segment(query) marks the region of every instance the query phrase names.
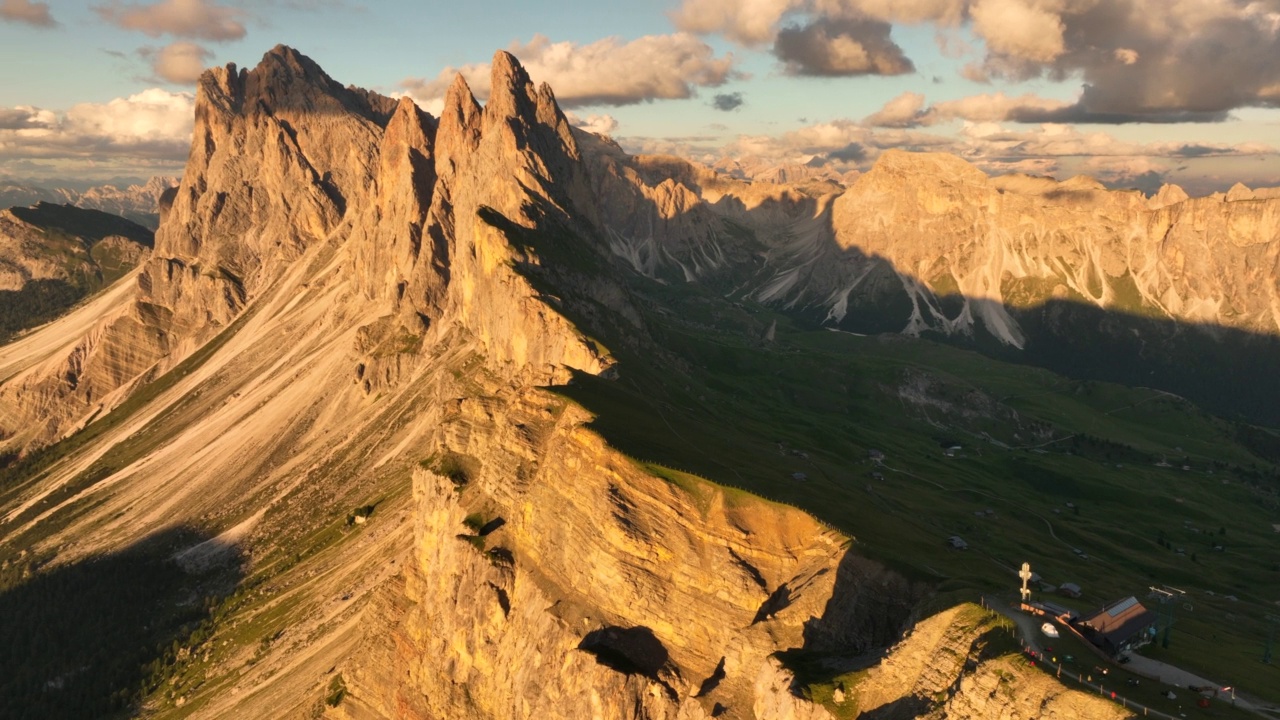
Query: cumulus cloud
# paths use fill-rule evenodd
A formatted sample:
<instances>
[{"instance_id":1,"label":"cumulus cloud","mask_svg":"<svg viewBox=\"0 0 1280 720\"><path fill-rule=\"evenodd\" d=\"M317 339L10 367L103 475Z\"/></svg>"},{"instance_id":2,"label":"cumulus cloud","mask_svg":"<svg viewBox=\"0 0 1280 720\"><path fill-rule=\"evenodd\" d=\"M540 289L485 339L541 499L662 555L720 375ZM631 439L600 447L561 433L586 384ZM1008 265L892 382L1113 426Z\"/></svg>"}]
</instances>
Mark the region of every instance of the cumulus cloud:
<instances>
[{"instance_id":1,"label":"cumulus cloud","mask_svg":"<svg viewBox=\"0 0 1280 720\"><path fill-rule=\"evenodd\" d=\"M179 41L161 48L142 48L138 53L150 61L155 76L171 83L188 85L196 83L206 66L206 61L214 56L212 52L197 44L184 41Z\"/></svg>"},{"instance_id":2,"label":"cumulus cloud","mask_svg":"<svg viewBox=\"0 0 1280 720\"><path fill-rule=\"evenodd\" d=\"M1009 96L1002 92L975 95L953 100L936 102L926 108L924 94L907 92L887 102L881 109L864 119L862 124L872 127L894 127L901 128L926 126L959 119L976 123L990 123L1006 121L1027 122L1031 116L1048 117L1062 114L1074 107L1073 103L1040 97L1029 93L1018 96Z\"/></svg>"},{"instance_id":3,"label":"cumulus cloud","mask_svg":"<svg viewBox=\"0 0 1280 720\"><path fill-rule=\"evenodd\" d=\"M923 113L925 98L924 94L908 91L890 100L878 111L864 118L861 124L872 127L908 127L920 124L920 119Z\"/></svg>"},{"instance_id":4,"label":"cumulus cloud","mask_svg":"<svg viewBox=\"0 0 1280 720\"><path fill-rule=\"evenodd\" d=\"M789 74L820 76L896 75L914 72L914 66L899 46L890 39L891 26L887 23L873 20L820 18L806 25L784 27L777 34L773 48L774 55L781 61Z\"/></svg>"},{"instance_id":5,"label":"cumulus cloud","mask_svg":"<svg viewBox=\"0 0 1280 720\"><path fill-rule=\"evenodd\" d=\"M29 106L18 106L11 108L0 108L0 131L48 127L57 121L56 115L49 111Z\"/></svg>"},{"instance_id":6,"label":"cumulus cloud","mask_svg":"<svg viewBox=\"0 0 1280 720\"><path fill-rule=\"evenodd\" d=\"M169 35L219 42L237 40L245 36L246 30L242 21L246 15L245 11L239 8L220 5L206 0L164 0L151 4L124 3L119 0L112 0L106 4L95 7L96 12L105 20L124 29L138 31L153 37Z\"/></svg>"},{"instance_id":7,"label":"cumulus cloud","mask_svg":"<svg viewBox=\"0 0 1280 720\"><path fill-rule=\"evenodd\" d=\"M1138 61L1139 55L1137 51L1129 48L1117 48L1113 53L1116 60L1126 65L1133 65Z\"/></svg>"},{"instance_id":8,"label":"cumulus cloud","mask_svg":"<svg viewBox=\"0 0 1280 720\"><path fill-rule=\"evenodd\" d=\"M58 24L51 16L48 4L44 2L31 2L31 0L1 0L0 5L0 20L24 23L39 27L52 27Z\"/></svg>"},{"instance_id":9,"label":"cumulus cloud","mask_svg":"<svg viewBox=\"0 0 1280 720\"><path fill-rule=\"evenodd\" d=\"M1166 4L1149 0L1116 0L1104 3L1064 3L1046 0L980 0L1019 4L1036 17L1050 13L1062 27L1062 51L1050 52L1056 39L1037 48L999 34L1008 31L991 27L984 67L989 76L1018 79L1041 76L1057 79L1080 77L1085 83L1078 103L1051 113L1030 113L1019 119L1030 122L1200 122L1225 120L1232 109L1249 106L1277 106L1280 102L1280 65L1259 59L1280 57L1280 12L1262 3L1186 0Z\"/></svg>"},{"instance_id":10,"label":"cumulus cloud","mask_svg":"<svg viewBox=\"0 0 1280 720\"><path fill-rule=\"evenodd\" d=\"M868 155L867 149L859 143L853 142L842 148L826 153L825 158L833 160L842 161L856 164L862 162L867 159Z\"/></svg>"},{"instance_id":11,"label":"cumulus cloud","mask_svg":"<svg viewBox=\"0 0 1280 720\"><path fill-rule=\"evenodd\" d=\"M28 159L93 161L98 162L121 160L177 164L184 162L189 148L193 122L193 97L187 93L172 93L156 87L124 98L118 98L107 103L86 103L75 105L64 113L30 107L0 108L0 160Z\"/></svg>"},{"instance_id":12,"label":"cumulus cloud","mask_svg":"<svg viewBox=\"0 0 1280 720\"><path fill-rule=\"evenodd\" d=\"M736 110L742 106L745 102L741 92L715 94L712 100L711 105L714 109L727 112Z\"/></svg>"},{"instance_id":13,"label":"cumulus cloud","mask_svg":"<svg viewBox=\"0 0 1280 720\"><path fill-rule=\"evenodd\" d=\"M976 0L970 10L975 32L986 40L987 45L993 52L1012 56L1036 62L1051 62L1065 51L1064 27L1061 18L1054 12L1041 6L1034 0Z\"/></svg>"},{"instance_id":14,"label":"cumulus cloud","mask_svg":"<svg viewBox=\"0 0 1280 720\"><path fill-rule=\"evenodd\" d=\"M814 67L814 74L857 74L840 70L860 67L859 37L817 32L831 22L935 25L948 53L965 52L965 44L955 37L964 28L976 41L971 52L983 54L964 66L963 76L976 81L1046 79L1082 82L1079 102L1051 110L1028 108L1017 120L1029 123L1211 122L1227 119L1233 109L1245 107L1280 107L1280 64L1270 60L1280 56L1280 5L1273 0L861 0L686 0L670 15L678 28L700 34L718 34L747 47L770 45L785 52L787 67L798 74ZM874 37L887 39L889 33L877 31Z\"/></svg>"},{"instance_id":15,"label":"cumulus cloud","mask_svg":"<svg viewBox=\"0 0 1280 720\"><path fill-rule=\"evenodd\" d=\"M569 110L565 115L571 125L585 131L601 135L610 135L618 128L619 123L613 116L606 114L592 114L585 117L581 117Z\"/></svg>"},{"instance_id":16,"label":"cumulus cloud","mask_svg":"<svg viewBox=\"0 0 1280 720\"><path fill-rule=\"evenodd\" d=\"M568 107L594 105L628 105L656 99L680 99L692 97L699 87L718 87L736 76L733 55L716 57L711 47L687 32L668 35L650 35L626 43L613 36L586 45L572 42L554 42L539 34L526 44L516 44L507 49L520 60L534 82L547 82L552 86L560 103ZM485 98L489 91L489 65L485 63L447 68L433 79L411 79L401 82L401 88L427 105L443 96L454 76L460 72L478 97Z\"/></svg>"},{"instance_id":17,"label":"cumulus cloud","mask_svg":"<svg viewBox=\"0 0 1280 720\"><path fill-rule=\"evenodd\" d=\"M1072 106L1072 103L1040 97L1030 93L1019 96L1009 96L1002 92L988 94L981 94L953 100L935 103L928 111L928 122L958 119L981 122L1006 121L1028 121L1033 116L1047 117L1059 113Z\"/></svg>"},{"instance_id":18,"label":"cumulus cloud","mask_svg":"<svg viewBox=\"0 0 1280 720\"><path fill-rule=\"evenodd\" d=\"M912 24L931 22L943 26L957 26L967 17L969 0L685 0L679 8L669 14L677 29L698 34L720 34L741 45L749 47L759 47L773 42L781 25L789 18L803 15L833 19L864 20Z\"/></svg>"},{"instance_id":19,"label":"cumulus cloud","mask_svg":"<svg viewBox=\"0 0 1280 720\"><path fill-rule=\"evenodd\" d=\"M773 40L779 23L785 15L795 10L798 4L795 0L687 0L669 15L678 29L697 34L722 34L734 41L745 46L760 46Z\"/></svg>"}]
</instances>

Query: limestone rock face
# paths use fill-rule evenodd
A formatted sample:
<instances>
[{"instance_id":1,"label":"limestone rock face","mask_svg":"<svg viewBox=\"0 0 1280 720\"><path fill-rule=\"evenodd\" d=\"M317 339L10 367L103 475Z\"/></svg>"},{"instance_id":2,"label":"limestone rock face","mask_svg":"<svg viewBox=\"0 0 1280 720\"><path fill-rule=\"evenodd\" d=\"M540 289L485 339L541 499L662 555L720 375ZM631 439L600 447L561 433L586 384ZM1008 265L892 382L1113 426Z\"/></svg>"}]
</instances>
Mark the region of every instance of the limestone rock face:
<instances>
[{"instance_id":1,"label":"limestone rock face","mask_svg":"<svg viewBox=\"0 0 1280 720\"><path fill-rule=\"evenodd\" d=\"M55 279L66 279L69 275L68 269L55 257L45 251L42 232L17 218L11 211L0 212L0 290L19 291L32 280Z\"/></svg>"},{"instance_id":2,"label":"limestone rock face","mask_svg":"<svg viewBox=\"0 0 1280 720\"><path fill-rule=\"evenodd\" d=\"M836 201L832 219L836 242L844 249L887 261L901 278L913 305L906 331L940 328L948 332L971 332L978 321L1006 344L1021 346L1025 339L1008 311L1058 297L1121 312L1153 311L1171 319L1272 334L1279 331L1277 272L1280 267L1280 204L1254 201L1237 189L1225 203L1210 199L1179 200L1180 190L1170 188L1158 195L1152 210L1138 193L1105 191L1095 183L1079 178L1036 188L1012 178L990 179L954 156L889 153ZM936 298L951 291L971 300L959 313L946 313ZM990 300L979 308L973 300Z\"/></svg>"},{"instance_id":3,"label":"limestone rock face","mask_svg":"<svg viewBox=\"0 0 1280 720\"><path fill-rule=\"evenodd\" d=\"M239 71L233 66L211 70L201 77L197 95L195 128L188 167L157 232L154 253L137 281L138 288L133 306L102 321L104 325L86 336L68 356L56 356L0 385L0 426L9 431L18 447L43 444L60 437L82 417L108 410L125 396L114 391L167 370L230 323L244 307L308 245L324 239L340 219L348 200L366 195L373 176L368 166L371 148L391 101L338 87L315 64L290 49L278 46L252 71Z\"/></svg>"},{"instance_id":4,"label":"limestone rock face","mask_svg":"<svg viewBox=\"0 0 1280 720\"><path fill-rule=\"evenodd\" d=\"M560 313L548 308L518 268L538 268L539 259L507 239L513 228L534 228L546 214L529 210L589 203L574 137L549 88L535 89L523 69L505 52L496 56L491 102L482 110L460 77L452 88L440 122L411 104L337 84L308 58L282 45L267 53L256 69L216 68L202 76L197 93L195 130L187 169L164 213L153 256L137 280L136 300L82 339L73 350L26 369L0 386L0 435L19 448L45 444L123 400L137 383L159 376L231 324L257 298L284 279L307 250L327 246L370 304L360 310L382 316L360 333L351 370L370 393L404 375L420 348L458 330L480 339L493 369L538 383L565 376L567 367L596 373L608 365Z\"/></svg>"},{"instance_id":5,"label":"limestone rock face","mask_svg":"<svg viewBox=\"0 0 1280 720\"><path fill-rule=\"evenodd\" d=\"M771 655L781 648L820 647L828 641L853 654L893 641L923 590L849 551L847 541L797 510L760 501L733 500L702 480L683 488L645 472L585 428L588 414L544 392L526 394L460 402L445 419L439 457L453 457L466 479L420 470L415 476L415 562L406 582L410 604L397 630L399 653L388 657L382 638L369 643L353 692L388 717L704 718L829 717L824 710L800 698Z\"/></svg>"},{"instance_id":6,"label":"limestone rock face","mask_svg":"<svg viewBox=\"0 0 1280 720\"><path fill-rule=\"evenodd\" d=\"M756 269L756 298L812 311L839 326L857 305L873 305L878 297L896 295L908 306L893 329L914 334L928 330L969 335L980 327L1008 346L1022 347L1028 340L1016 317L1021 309L1054 299L1066 299L1108 310L1151 314L1177 322L1206 324L1258 333L1279 334L1280 204L1270 191L1236 187L1224 195L1190 200L1178 186L1166 186L1149 201L1136 192L1109 191L1092 179L1079 177L1062 182L1019 175L991 178L960 158L948 155L891 151L841 192L815 196L781 186L739 183L680 161L653 165L659 172L633 178L666 217L704 217L705 258L731 257L742 242L727 235L706 213L750 229L762 247L765 267ZM681 254L691 233L668 225L645 239L634 226L616 222L609 226L627 242L614 242L614 251L643 273L659 275L663 266L679 267L688 280L708 276L712 262L686 263ZM623 168L641 161L603 152L599 163Z\"/></svg>"}]
</instances>

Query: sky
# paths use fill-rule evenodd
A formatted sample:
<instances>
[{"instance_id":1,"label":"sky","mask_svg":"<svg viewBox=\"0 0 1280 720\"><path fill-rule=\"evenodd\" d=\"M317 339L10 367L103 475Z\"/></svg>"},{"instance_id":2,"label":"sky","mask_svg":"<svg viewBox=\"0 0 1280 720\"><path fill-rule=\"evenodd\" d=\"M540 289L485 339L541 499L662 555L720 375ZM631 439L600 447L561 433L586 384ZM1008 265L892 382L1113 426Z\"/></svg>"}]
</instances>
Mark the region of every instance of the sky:
<instances>
[{"instance_id":1,"label":"sky","mask_svg":"<svg viewBox=\"0 0 1280 720\"><path fill-rule=\"evenodd\" d=\"M1175 181L1196 195L1224 189L1238 181L1255 188L1280 184L1280 0L631 0L627 2L480 0L448 3L399 0L0 0L0 182L116 181L180 174L189 146L196 79L204 68L231 62L252 67L270 47L282 42L315 59L334 79L392 95L411 95L426 111L436 110L453 75L463 73L482 102L487 91L488 62L497 48L515 53L535 80L549 82L573 123L609 135L630 152L674 153L710 164L731 160L751 168L798 165L840 172L868 169L887 148L954 152L992 173L1021 172L1065 178L1084 173L1111 185L1151 191Z\"/></svg>"}]
</instances>

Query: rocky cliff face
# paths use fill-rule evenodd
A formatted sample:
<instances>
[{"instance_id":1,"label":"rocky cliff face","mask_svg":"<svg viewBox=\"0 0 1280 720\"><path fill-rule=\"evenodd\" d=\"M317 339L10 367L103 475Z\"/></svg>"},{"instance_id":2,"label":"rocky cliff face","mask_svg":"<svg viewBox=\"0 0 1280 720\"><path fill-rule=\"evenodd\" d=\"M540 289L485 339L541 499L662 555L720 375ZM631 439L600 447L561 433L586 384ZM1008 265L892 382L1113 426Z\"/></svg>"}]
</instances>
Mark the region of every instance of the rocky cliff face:
<instances>
[{"instance_id":1,"label":"rocky cliff face","mask_svg":"<svg viewBox=\"0 0 1280 720\"><path fill-rule=\"evenodd\" d=\"M490 101L482 108L459 79L437 120L411 105L340 87L298 53L277 47L254 70L214 69L201 79L191 159L130 302L114 310L68 350L46 359L4 356L19 372L0 389L1 420L16 446L44 443L148 387L149 399L40 478L7 507L14 538L43 537L29 550L70 562L175 522L229 524L218 536L174 554L190 572L206 572L237 546L256 562L314 534L313 515L336 511L425 455L403 523L382 526L320 568L291 554L305 576L265 565L272 587L296 587L306 616L260 644L265 661L226 692L201 697L205 714L285 715L311 707L312 662L340 662L352 697L332 712L391 717L824 717L826 712L794 694L790 675L768 656L787 647L867 649L895 639L923 589L849 552L848 541L798 511L721 491L698 479L665 480L606 447L578 406L530 386L568 381L572 371L601 373L611 360L562 313L635 324L625 293L602 273L609 259L593 189L607 186L642 212L678 219L675 184L657 188L589 163L548 87L535 88L513 57L495 56ZM40 518L66 511L65 487L96 496L73 526L44 537ZM344 615L326 595L349 583L378 598L360 615ZM402 575L386 579L386 556L411 529L414 550ZM366 638L355 652L331 650L354 628ZM171 693L151 707L156 712L182 707L189 697Z\"/></svg>"},{"instance_id":2,"label":"rocky cliff face","mask_svg":"<svg viewBox=\"0 0 1280 720\"><path fill-rule=\"evenodd\" d=\"M179 184L179 177L154 176L144 183L119 187L112 185L95 186L81 192L62 189L57 192L66 196L65 202L84 208L98 210L115 214L154 230L158 226L160 210L165 203L165 197Z\"/></svg>"},{"instance_id":3,"label":"rocky cliff face","mask_svg":"<svg viewBox=\"0 0 1280 720\"><path fill-rule=\"evenodd\" d=\"M991 179L954 156L890 153L836 201L831 220L840 249L891 263L913 303L907 332L938 328L947 332L972 333L978 323L1006 344L1021 347L1027 339L1009 312L1055 299L1072 300L1115 311L1154 313L1177 321L1272 334L1280 332L1276 281L1280 251L1276 238L1280 203L1256 199L1249 193L1169 202L1171 192L1150 202L1137 192L1113 192L1081 177L1061 183L1016 176ZM958 312L943 307L940 297L959 294L966 301ZM843 317L833 309L833 321Z\"/></svg>"},{"instance_id":4,"label":"rocky cliff face","mask_svg":"<svg viewBox=\"0 0 1280 720\"><path fill-rule=\"evenodd\" d=\"M1276 239L1280 205L1273 192L1237 187L1229 193L1193 199L1171 185L1149 200L1135 191L1111 191L1083 176L1063 182L1025 176L990 177L950 154L887 152L871 171L853 180L847 190L820 194L737 182L679 161L656 165L665 187L667 214L695 214L703 209L753 230L768 257L753 294L761 300L821 311L823 320L840 326L858 305L874 306L887 296L901 297L906 308L896 329L915 335L926 331L971 335L981 329L1008 346L1023 348L1028 338L1015 317L1019 311L1053 300L1070 300L1112 311L1148 314L1175 321L1275 335L1280 332L1276 276L1280 271L1280 246ZM723 254L734 242L723 235L709 252ZM679 232L659 235L674 236L656 255L683 242ZM713 267L686 268L691 278L709 275ZM636 266L651 275L657 262ZM619 227L620 234L634 238L635 230ZM630 260L633 253L620 247L617 252Z\"/></svg>"},{"instance_id":5,"label":"rocky cliff face","mask_svg":"<svg viewBox=\"0 0 1280 720\"><path fill-rule=\"evenodd\" d=\"M0 340L7 340L12 334L49 322L80 301L117 281L143 262L150 255L153 238L150 231L120 217L70 206L38 203L30 207L17 207L0 212Z\"/></svg>"},{"instance_id":6,"label":"rocky cliff face","mask_svg":"<svg viewBox=\"0 0 1280 720\"><path fill-rule=\"evenodd\" d=\"M307 250L328 244L340 266L351 273L382 318L367 325L358 342L363 356L351 369L369 390L400 375L405 358L393 358L460 327L480 338L495 369L545 380L568 367L598 372L603 366L594 349L556 313L548 311L515 265L537 265L537 259L510 245L503 231L483 219L482 210L520 228L534 225L526 209L575 191L569 165L578 155L568 124L547 88L535 90L511 56L501 55L493 76L501 83L483 110L462 81L452 88L441 121L427 117L410 104L338 85L310 60L283 46L267 54L255 69L216 68L201 78L196 105L196 128L188 167L156 235L156 252L138 279L137 299L128 310L89 335L69 354L30 368L0 387L0 424L13 447L40 445L60 437L82 417L105 411L122 401L133 382L160 375L228 326L250 304L281 279Z\"/></svg>"},{"instance_id":7,"label":"rocky cliff face","mask_svg":"<svg viewBox=\"0 0 1280 720\"><path fill-rule=\"evenodd\" d=\"M794 717L826 717L824 711L796 698L769 656L782 647L837 647L857 654L895 638L923 589L849 552L847 541L797 510L751 498L731 497L705 482L688 477L679 485L655 476L609 448L583 425L590 418L580 409L544 392L456 403L445 419L438 460L450 457L451 478L428 470L415 474L415 560L406 582L411 605L396 629L395 651L380 638L372 640L354 671L353 694L384 716L435 718L573 717L634 718L779 717L752 709L793 704L807 709Z\"/></svg>"}]
</instances>

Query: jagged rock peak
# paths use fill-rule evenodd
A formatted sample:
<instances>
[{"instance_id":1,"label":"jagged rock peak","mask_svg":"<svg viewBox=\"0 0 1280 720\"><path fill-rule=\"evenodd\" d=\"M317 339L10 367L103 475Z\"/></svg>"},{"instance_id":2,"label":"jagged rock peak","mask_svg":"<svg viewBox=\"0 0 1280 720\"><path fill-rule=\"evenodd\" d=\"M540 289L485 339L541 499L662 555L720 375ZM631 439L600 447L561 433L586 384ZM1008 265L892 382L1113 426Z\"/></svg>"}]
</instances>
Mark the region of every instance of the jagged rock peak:
<instances>
[{"instance_id":1,"label":"jagged rock peak","mask_svg":"<svg viewBox=\"0 0 1280 720\"><path fill-rule=\"evenodd\" d=\"M1189 199L1189 196L1184 189L1175 184L1165 183L1159 190L1149 201L1149 207L1153 210L1183 202Z\"/></svg>"},{"instance_id":2,"label":"jagged rock peak","mask_svg":"<svg viewBox=\"0 0 1280 720\"><path fill-rule=\"evenodd\" d=\"M495 53L491 65L490 95L485 107L486 124L503 121L509 118L519 118L523 120L534 121L537 115L537 101L531 80L524 68L514 56L505 51L500 50Z\"/></svg>"},{"instance_id":3,"label":"jagged rock peak","mask_svg":"<svg viewBox=\"0 0 1280 720\"><path fill-rule=\"evenodd\" d=\"M354 113L385 126L396 106L396 100L362 89L343 86L335 81L312 59L292 48L281 44L269 50L252 70L240 69L233 63L206 71L199 82L198 95L219 101L237 114L260 112L274 114L279 112L298 113Z\"/></svg>"},{"instance_id":4,"label":"jagged rock peak","mask_svg":"<svg viewBox=\"0 0 1280 720\"><path fill-rule=\"evenodd\" d=\"M379 184L381 188L379 199L380 205L385 206L391 199L386 195L392 187L407 187L411 190L423 213L430 202L431 189L435 181L433 149L437 126L437 120L419 108L413 100L406 96L400 99L381 139Z\"/></svg>"},{"instance_id":5,"label":"jagged rock peak","mask_svg":"<svg viewBox=\"0 0 1280 720\"><path fill-rule=\"evenodd\" d=\"M459 73L455 77L446 94L438 125L436 145L437 169L442 177L452 174L463 156L474 150L479 143L480 133L480 118L483 111L463 76Z\"/></svg>"},{"instance_id":6,"label":"jagged rock peak","mask_svg":"<svg viewBox=\"0 0 1280 720\"><path fill-rule=\"evenodd\" d=\"M1226 195L1226 200L1230 202L1255 199L1255 195L1254 191L1242 183L1237 181L1229 190Z\"/></svg>"}]
</instances>

